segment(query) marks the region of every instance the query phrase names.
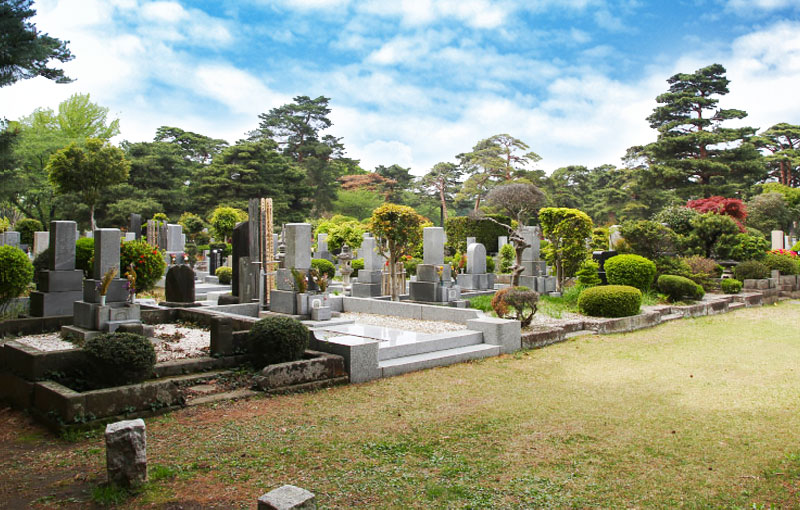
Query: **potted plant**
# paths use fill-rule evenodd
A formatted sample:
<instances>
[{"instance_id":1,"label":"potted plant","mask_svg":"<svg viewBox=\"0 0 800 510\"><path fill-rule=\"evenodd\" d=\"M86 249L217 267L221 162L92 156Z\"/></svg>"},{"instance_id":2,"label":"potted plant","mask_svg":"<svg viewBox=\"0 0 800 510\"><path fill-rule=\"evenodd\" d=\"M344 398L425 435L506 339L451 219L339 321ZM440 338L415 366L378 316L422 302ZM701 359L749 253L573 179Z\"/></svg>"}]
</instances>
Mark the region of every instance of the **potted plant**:
<instances>
[{"instance_id":1,"label":"potted plant","mask_svg":"<svg viewBox=\"0 0 800 510\"><path fill-rule=\"evenodd\" d=\"M116 276L118 271L116 267L112 267L104 273L103 277L97 284L96 289L98 290L100 297L100 305L105 307L106 301L106 295L111 284L111 283Z\"/></svg>"},{"instance_id":2,"label":"potted plant","mask_svg":"<svg viewBox=\"0 0 800 510\"><path fill-rule=\"evenodd\" d=\"M307 289L307 282L305 273L294 268L290 270L294 280L294 288L297 293L296 297L297 301L297 315L309 315L309 303Z\"/></svg>"}]
</instances>

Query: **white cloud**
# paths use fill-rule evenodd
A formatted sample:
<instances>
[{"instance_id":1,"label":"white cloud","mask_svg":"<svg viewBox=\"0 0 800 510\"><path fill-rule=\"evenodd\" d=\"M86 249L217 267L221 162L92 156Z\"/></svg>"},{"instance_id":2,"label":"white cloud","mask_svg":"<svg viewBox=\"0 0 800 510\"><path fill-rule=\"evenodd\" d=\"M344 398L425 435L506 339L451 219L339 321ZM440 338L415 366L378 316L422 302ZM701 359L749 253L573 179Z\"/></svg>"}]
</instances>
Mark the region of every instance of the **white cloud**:
<instances>
[{"instance_id":1,"label":"white cloud","mask_svg":"<svg viewBox=\"0 0 800 510\"><path fill-rule=\"evenodd\" d=\"M753 10L758 9L766 11L770 11L792 7L798 8L796 0L729 0L727 7L732 10L742 14L752 14Z\"/></svg>"}]
</instances>

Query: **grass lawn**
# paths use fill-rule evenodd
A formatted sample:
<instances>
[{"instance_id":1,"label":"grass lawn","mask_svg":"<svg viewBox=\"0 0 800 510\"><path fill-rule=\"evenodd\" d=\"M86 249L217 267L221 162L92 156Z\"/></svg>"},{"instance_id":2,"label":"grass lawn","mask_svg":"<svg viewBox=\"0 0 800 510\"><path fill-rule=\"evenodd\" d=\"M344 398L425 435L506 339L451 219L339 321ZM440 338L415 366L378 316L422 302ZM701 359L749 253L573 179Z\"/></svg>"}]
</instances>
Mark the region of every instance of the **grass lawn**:
<instances>
[{"instance_id":1,"label":"grass lawn","mask_svg":"<svg viewBox=\"0 0 800 510\"><path fill-rule=\"evenodd\" d=\"M800 500L800 302L794 301L717 316L676 321L651 329L620 335L583 337L543 349L318 392L187 409L148 421L148 454L153 481L143 491L119 504L119 508L254 508L257 496L287 482L316 492L319 508L743 508L799 508ZM97 499L109 500L121 495L97 489L104 479L104 449L100 433L67 441L51 437L19 412L0 411L0 503L36 501L32 508L89 508L92 491Z\"/></svg>"}]
</instances>

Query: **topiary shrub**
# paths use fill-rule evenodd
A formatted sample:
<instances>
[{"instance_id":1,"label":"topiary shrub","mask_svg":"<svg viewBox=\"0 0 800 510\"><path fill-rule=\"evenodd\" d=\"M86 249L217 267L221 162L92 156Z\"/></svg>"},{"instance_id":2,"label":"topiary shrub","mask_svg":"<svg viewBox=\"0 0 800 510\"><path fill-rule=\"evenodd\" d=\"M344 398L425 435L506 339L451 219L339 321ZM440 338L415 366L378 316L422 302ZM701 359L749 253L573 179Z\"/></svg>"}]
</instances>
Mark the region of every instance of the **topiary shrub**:
<instances>
[{"instance_id":1,"label":"topiary shrub","mask_svg":"<svg viewBox=\"0 0 800 510\"><path fill-rule=\"evenodd\" d=\"M650 260L642 256L631 254L613 256L605 262L604 266L608 283L612 285L622 285L635 287L643 291L647 291L651 286L656 274L656 265Z\"/></svg>"},{"instance_id":2,"label":"topiary shrub","mask_svg":"<svg viewBox=\"0 0 800 510\"><path fill-rule=\"evenodd\" d=\"M150 245L143 239L121 243L120 262L123 273L129 270L132 263L136 276L135 292L140 292L151 290L164 274L166 267L163 252Z\"/></svg>"},{"instance_id":3,"label":"topiary shrub","mask_svg":"<svg viewBox=\"0 0 800 510\"><path fill-rule=\"evenodd\" d=\"M94 252L94 240L91 238L79 238L76 242L76 269L84 270L84 275L86 278L90 278L92 273Z\"/></svg>"},{"instance_id":4,"label":"topiary shrub","mask_svg":"<svg viewBox=\"0 0 800 510\"><path fill-rule=\"evenodd\" d=\"M312 259L311 264L311 268L316 270L320 275L325 274L327 275L329 281L334 278L336 269L333 263L328 260L324 259Z\"/></svg>"},{"instance_id":5,"label":"topiary shrub","mask_svg":"<svg viewBox=\"0 0 800 510\"><path fill-rule=\"evenodd\" d=\"M218 278L220 284L229 285L232 280L232 268L223 266L216 269L215 274Z\"/></svg>"},{"instance_id":6,"label":"topiary shrub","mask_svg":"<svg viewBox=\"0 0 800 510\"><path fill-rule=\"evenodd\" d=\"M521 286L519 287L509 287L497 291L492 299L491 306L499 318L511 318L520 321L523 328L527 327L531 322L539 306L537 306L539 295L535 292L526 287Z\"/></svg>"},{"instance_id":7,"label":"topiary shrub","mask_svg":"<svg viewBox=\"0 0 800 510\"><path fill-rule=\"evenodd\" d=\"M350 275L354 278L358 276L358 271L362 269L364 269L364 260L363 258L359 258L357 259L353 259L351 262L351 267L354 271L352 275Z\"/></svg>"},{"instance_id":8,"label":"topiary shrub","mask_svg":"<svg viewBox=\"0 0 800 510\"><path fill-rule=\"evenodd\" d=\"M495 271L496 265L494 257L487 255L486 258L486 269L487 273L494 273Z\"/></svg>"},{"instance_id":9,"label":"topiary shrub","mask_svg":"<svg viewBox=\"0 0 800 510\"><path fill-rule=\"evenodd\" d=\"M42 223L38 220L30 218L26 218L16 222L14 229L20 233L20 243L32 247L33 245L34 232L39 231L45 231Z\"/></svg>"},{"instance_id":10,"label":"topiary shrub","mask_svg":"<svg viewBox=\"0 0 800 510\"><path fill-rule=\"evenodd\" d=\"M736 279L732 278L726 278L721 281L720 286L722 291L726 294L737 294L741 291L743 284L742 282Z\"/></svg>"},{"instance_id":11,"label":"topiary shrub","mask_svg":"<svg viewBox=\"0 0 800 510\"><path fill-rule=\"evenodd\" d=\"M588 287L600 285L602 282L599 276L599 264L595 261L591 259L587 259L576 273L579 284Z\"/></svg>"},{"instance_id":12,"label":"topiary shrub","mask_svg":"<svg viewBox=\"0 0 800 510\"><path fill-rule=\"evenodd\" d=\"M665 274L681 276L688 278L690 278L692 274L692 269L684 259L679 257L668 257L660 257L655 260L657 271L657 277Z\"/></svg>"},{"instance_id":13,"label":"topiary shrub","mask_svg":"<svg viewBox=\"0 0 800 510\"><path fill-rule=\"evenodd\" d=\"M20 296L27 288L32 281L34 271L33 266L25 253L18 248L7 245L0 247L0 311L4 309L8 302Z\"/></svg>"},{"instance_id":14,"label":"topiary shrub","mask_svg":"<svg viewBox=\"0 0 800 510\"><path fill-rule=\"evenodd\" d=\"M754 260L762 260L770 247L770 242L762 235L753 235L749 233L741 233L736 236L736 243L731 252L731 258L737 261Z\"/></svg>"},{"instance_id":15,"label":"topiary shrub","mask_svg":"<svg viewBox=\"0 0 800 510\"><path fill-rule=\"evenodd\" d=\"M763 260L764 265L771 270L778 270L783 275L794 275L800 272L796 257L788 254L767 253Z\"/></svg>"},{"instance_id":16,"label":"topiary shrub","mask_svg":"<svg viewBox=\"0 0 800 510\"><path fill-rule=\"evenodd\" d=\"M500 274L508 274L511 272L511 268L515 262L515 251L513 245L509 244L505 244L500 250Z\"/></svg>"},{"instance_id":17,"label":"topiary shrub","mask_svg":"<svg viewBox=\"0 0 800 510\"><path fill-rule=\"evenodd\" d=\"M638 288L625 285L609 285L588 288L582 291L578 299L578 308L581 314L598 317L623 317L637 315L641 306L642 294Z\"/></svg>"},{"instance_id":18,"label":"topiary shrub","mask_svg":"<svg viewBox=\"0 0 800 510\"><path fill-rule=\"evenodd\" d=\"M749 279L762 279L770 277L770 270L766 265L758 261L752 260L739 263L739 264L734 267L734 274L737 280L743 281Z\"/></svg>"},{"instance_id":19,"label":"topiary shrub","mask_svg":"<svg viewBox=\"0 0 800 510\"><path fill-rule=\"evenodd\" d=\"M89 339L83 347L89 367L88 372L97 383L104 386L116 386L140 382L151 376L156 360L155 350L150 340L143 336L131 333L107 333Z\"/></svg>"},{"instance_id":20,"label":"topiary shrub","mask_svg":"<svg viewBox=\"0 0 800 510\"><path fill-rule=\"evenodd\" d=\"M659 291L667 296L670 302L674 302L684 300L701 300L705 293L703 287L686 277L674 275L661 275L657 281L657 286Z\"/></svg>"},{"instance_id":21,"label":"topiary shrub","mask_svg":"<svg viewBox=\"0 0 800 510\"><path fill-rule=\"evenodd\" d=\"M485 246L487 253L495 253L498 248L498 237L508 235L507 229L487 217L491 218L502 224L511 225L511 219L507 216L496 214L490 214L485 217L475 218L467 216L453 217L448 218L445 223L445 229L447 241L446 248L449 253L466 252L466 237L475 237L477 242Z\"/></svg>"},{"instance_id":22,"label":"topiary shrub","mask_svg":"<svg viewBox=\"0 0 800 510\"><path fill-rule=\"evenodd\" d=\"M271 316L257 321L250 330L248 338L249 346L249 351L252 355L257 366L261 366L298 360L302 358L304 352L307 347L309 338L309 330L300 322L289 317Z\"/></svg>"}]
</instances>

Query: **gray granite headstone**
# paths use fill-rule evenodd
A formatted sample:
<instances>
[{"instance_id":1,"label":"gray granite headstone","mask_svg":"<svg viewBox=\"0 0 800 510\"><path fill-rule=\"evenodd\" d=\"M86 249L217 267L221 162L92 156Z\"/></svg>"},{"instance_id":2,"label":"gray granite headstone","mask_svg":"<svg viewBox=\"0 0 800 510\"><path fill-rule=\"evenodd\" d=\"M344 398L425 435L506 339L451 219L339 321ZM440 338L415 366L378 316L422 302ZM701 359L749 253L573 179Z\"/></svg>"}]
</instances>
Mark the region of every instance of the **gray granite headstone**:
<instances>
[{"instance_id":1,"label":"gray granite headstone","mask_svg":"<svg viewBox=\"0 0 800 510\"><path fill-rule=\"evenodd\" d=\"M77 237L76 222L72 221L51 221L49 233L49 247L48 266L51 271L67 271L75 269L76 246Z\"/></svg>"},{"instance_id":2,"label":"gray granite headstone","mask_svg":"<svg viewBox=\"0 0 800 510\"><path fill-rule=\"evenodd\" d=\"M175 224L168 224L166 227L167 242L166 240L166 251L171 252L180 252L184 251L184 242L182 232L182 226Z\"/></svg>"},{"instance_id":3,"label":"gray granite headstone","mask_svg":"<svg viewBox=\"0 0 800 510\"><path fill-rule=\"evenodd\" d=\"M295 268L299 270L308 270L311 266L311 225L307 223L288 223L284 227L286 248L285 265L286 268Z\"/></svg>"},{"instance_id":4,"label":"gray granite headstone","mask_svg":"<svg viewBox=\"0 0 800 510\"><path fill-rule=\"evenodd\" d=\"M20 243L20 233L16 231L7 231L4 233L0 234L0 245L6 245L15 247L19 249Z\"/></svg>"},{"instance_id":5,"label":"gray granite headstone","mask_svg":"<svg viewBox=\"0 0 800 510\"><path fill-rule=\"evenodd\" d=\"M240 279L239 275L240 271L240 261L243 257L249 259L249 227L250 225L248 221L244 221L237 224L234 228L232 235L232 294L239 297L239 291Z\"/></svg>"},{"instance_id":6,"label":"gray granite headstone","mask_svg":"<svg viewBox=\"0 0 800 510\"><path fill-rule=\"evenodd\" d=\"M113 228L105 228L94 230L94 254L93 275L95 279L99 280L103 278L104 274L112 268L116 268L119 276L121 230Z\"/></svg>"},{"instance_id":7,"label":"gray granite headstone","mask_svg":"<svg viewBox=\"0 0 800 510\"><path fill-rule=\"evenodd\" d=\"M49 244L49 232L45 231L37 231L33 233L33 256L36 257L41 253L48 248Z\"/></svg>"},{"instance_id":8,"label":"gray granite headstone","mask_svg":"<svg viewBox=\"0 0 800 510\"><path fill-rule=\"evenodd\" d=\"M466 270L468 274L486 274L486 250L483 244L477 243L468 244L467 253L467 266Z\"/></svg>"},{"instance_id":9,"label":"gray granite headstone","mask_svg":"<svg viewBox=\"0 0 800 510\"><path fill-rule=\"evenodd\" d=\"M523 251L522 258L523 261L532 260L539 260L539 245L538 228L531 226L527 226L522 228L522 236L526 243L530 246Z\"/></svg>"},{"instance_id":10,"label":"gray granite headstone","mask_svg":"<svg viewBox=\"0 0 800 510\"><path fill-rule=\"evenodd\" d=\"M444 246L445 242L444 229L441 227L427 227L423 229L423 264L442 265L444 262Z\"/></svg>"},{"instance_id":11,"label":"gray granite headstone","mask_svg":"<svg viewBox=\"0 0 800 510\"><path fill-rule=\"evenodd\" d=\"M384 269L384 257L376 250L377 244L377 239L366 234L364 234L361 247L359 251L364 261L364 272L381 271Z\"/></svg>"},{"instance_id":12,"label":"gray granite headstone","mask_svg":"<svg viewBox=\"0 0 800 510\"><path fill-rule=\"evenodd\" d=\"M507 244L508 244L508 236L499 236L498 239L498 253L501 251L503 246Z\"/></svg>"},{"instance_id":13,"label":"gray granite headstone","mask_svg":"<svg viewBox=\"0 0 800 510\"><path fill-rule=\"evenodd\" d=\"M142 232L142 219L141 215L133 212L130 216L129 225L129 233L133 233L136 239L140 239Z\"/></svg>"},{"instance_id":14,"label":"gray granite headstone","mask_svg":"<svg viewBox=\"0 0 800 510\"><path fill-rule=\"evenodd\" d=\"M476 237L467 237L466 240L466 244L467 248L470 244L476 243Z\"/></svg>"},{"instance_id":15,"label":"gray granite headstone","mask_svg":"<svg viewBox=\"0 0 800 510\"><path fill-rule=\"evenodd\" d=\"M328 241L327 243L328 234L324 233L320 233L317 237L317 251L322 252L328 252Z\"/></svg>"},{"instance_id":16,"label":"gray granite headstone","mask_svg":"<svg viewBox=\"0 0 800 510\"><path fill-rule=\"evenodd\" d=\"M784 244L785 240L784 232L781 230L772 230L771 233L771 250L777 250L784 249Z\"/></svg>"}]
</instances>

